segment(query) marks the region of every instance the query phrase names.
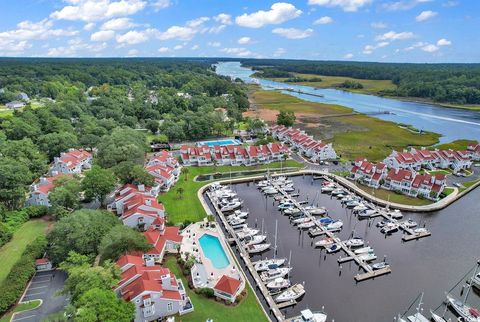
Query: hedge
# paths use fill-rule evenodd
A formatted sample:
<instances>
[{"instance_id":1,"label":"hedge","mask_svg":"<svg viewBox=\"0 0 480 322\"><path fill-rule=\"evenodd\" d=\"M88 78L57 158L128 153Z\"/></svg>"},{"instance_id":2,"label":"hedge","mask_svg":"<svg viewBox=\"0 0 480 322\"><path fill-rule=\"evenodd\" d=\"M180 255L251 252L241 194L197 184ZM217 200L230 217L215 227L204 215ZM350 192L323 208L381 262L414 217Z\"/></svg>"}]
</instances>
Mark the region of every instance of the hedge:
<instances>
[{"instance_id":1,"label":"hedge","mask_svg":"<svg viewBox=\"0 0 480 322\"><path fill-rule=\"evenodd\" d=\"M35 263L36 258L40 258L45 251L47 244L46 237L40 236L27 246L20 259L15 263L10 272L4 281L0 286L0 315L1 315L10 309L17 301L23 293L26 286L31 277L33 276L36 270Z\"/></svg>"},{"instance_id":2,"label":"hedge","mask_svg":"<svg viewBox=\"0 0 480 322\"><path fill-rule=\"evenodd\" d=\"M14 232L24 223L30 219L35 218L42 217L48 214L48 207L44 206L29 206L17 211L11 211L0 213L0 247L10 241L12 237Z\"/></svg>"}]
</instances>

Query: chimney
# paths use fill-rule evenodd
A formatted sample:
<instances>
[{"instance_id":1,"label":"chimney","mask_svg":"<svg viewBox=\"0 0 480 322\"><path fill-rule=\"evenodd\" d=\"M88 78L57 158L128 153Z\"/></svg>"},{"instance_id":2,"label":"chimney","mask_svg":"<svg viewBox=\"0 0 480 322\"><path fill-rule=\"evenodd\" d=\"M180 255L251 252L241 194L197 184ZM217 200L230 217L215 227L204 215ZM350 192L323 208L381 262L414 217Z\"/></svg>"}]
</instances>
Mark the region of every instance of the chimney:
<instances>
[{"instance_id":1,"label":"chimney","mask_svg":"<svg viewBox=\"0 0 480 322\"><path fill-rule=\"evenodd\" d=\"M399 168L395 168L395 174L398 174L399 172Z\"/></svg>"},{"instance_id":2,"label":"chimney","mask_svg":"<svg viewBox=\"0 0 480 322\"><path fill-rule=\"evenodd\" d=\"M149 267L153 267L155 265L155 261L154 258L145 258L145 266Z\"/></svg>"},{"instance_id":3,"label":"chimney","mask_svg":"<svg viewBox=\"0 0 480 322\"><path fill-rule=\"evenodd\" d=\"M150 199L146 199L145 201L145 205L150 206L152 205L152 200Z\"/></svg>"},{"instance_id":4,"label":"chimney","mask_svg":"<svg viewBox=\"0 0 480 322\"><path fill-rule=\"evenodd\" d=\"M145 185L141 184L139 185L138 186L138 190L141 192L145 192Z\"/></svg>"}]
</instances>

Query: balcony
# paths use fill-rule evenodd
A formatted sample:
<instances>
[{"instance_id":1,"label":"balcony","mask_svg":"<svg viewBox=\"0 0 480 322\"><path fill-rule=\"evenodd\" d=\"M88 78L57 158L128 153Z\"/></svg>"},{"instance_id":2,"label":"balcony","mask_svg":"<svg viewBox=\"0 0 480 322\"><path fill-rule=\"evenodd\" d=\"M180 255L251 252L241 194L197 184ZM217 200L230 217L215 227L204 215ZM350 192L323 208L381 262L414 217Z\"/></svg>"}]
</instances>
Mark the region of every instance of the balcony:
<instances>
[{"instance_id":1,"label":"balcony","mask_svg":"<svg viewBox=\"0 0 480 322\"><path fill-rule=\"evenodd\" d=\"M194 311L194 307L193 304L187 296L187 300L186 298L184 305L180 308L179 313L181 315L183 315Z\"/></svg>"}]
</instances>

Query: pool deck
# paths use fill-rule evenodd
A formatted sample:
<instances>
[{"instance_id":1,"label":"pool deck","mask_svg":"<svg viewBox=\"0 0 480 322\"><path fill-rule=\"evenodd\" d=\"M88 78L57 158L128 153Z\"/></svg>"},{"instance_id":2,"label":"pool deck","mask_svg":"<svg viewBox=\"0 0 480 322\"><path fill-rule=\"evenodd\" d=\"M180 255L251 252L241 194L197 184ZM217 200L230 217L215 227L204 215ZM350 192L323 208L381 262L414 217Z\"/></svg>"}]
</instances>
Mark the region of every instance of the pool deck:
<instances>
[{"instance_id":1,"label":"pool deck","mask_svg":"<svg viewBox=\"0 0 480 322\"><path fill-rule=\"evenodd\" d=\"M198 146L206 145L210 147L217 145L221 146L230 145L239 145L243 144L238 140L234 138L224 138L222 139L210 140L204 141L200 141L195 144Z\"/></svg>"},{"instance_id":2,"label":"pool deck","mask_svg":"<svg viewBox=\"0 0 480 322\"><path fill-rule=\"evenodd\" d=\"M182 234L184 238L180 250L183 258L185 259L187 253L191 254L195 257L196 261L195 265L191 268L192 280L195 288L213 288L221 277L225 275L242 281L241 288L245 287L244 277L238 270L235 260L232 257L225 242L223 235L219 231L218 224L214 222L215 228L205 226L209 222L205 220L203 221L192 224L183 230ZM204 254L201 246L199 240L204 234L208 234L217 237L230 264L224 268L216 268L208 257Z\"/></svg>"}]
</instances>

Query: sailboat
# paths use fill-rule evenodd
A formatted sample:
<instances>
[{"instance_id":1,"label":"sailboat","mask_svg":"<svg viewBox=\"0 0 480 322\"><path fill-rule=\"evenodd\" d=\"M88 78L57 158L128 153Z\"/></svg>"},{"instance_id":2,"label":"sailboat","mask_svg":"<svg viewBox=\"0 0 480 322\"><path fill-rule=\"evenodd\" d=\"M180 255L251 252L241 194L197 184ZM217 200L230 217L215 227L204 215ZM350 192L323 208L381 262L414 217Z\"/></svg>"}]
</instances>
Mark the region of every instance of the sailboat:
<instances>
[{"instance_id":1,"label":"sailboat","mask_svg":"<svg viewBox=\"0 0 480 322\"><path fill-rule=\"evenodd\" d=\"M435 322L447 322L451 320L449 319L448 321L444 318L436 314L431 310L430 312L433 320Z\"/></svg>"},{"instance_id":2,"label":"sailboat","mask_svg":"<svg viewBox=\"0 0 480 322\"><path fill-rule=\"evenodd\" d=\"M278 303L289 301L296 300L301 297L305 294L305 290L303 285L301 284L295 284L280 294L274 300Z\"/></svg>"}]
</instances>

